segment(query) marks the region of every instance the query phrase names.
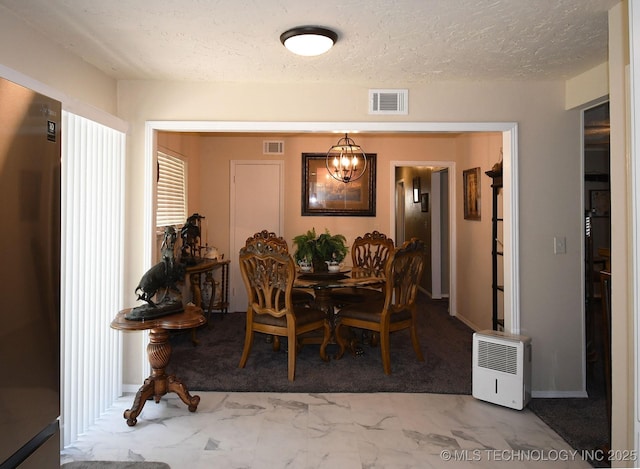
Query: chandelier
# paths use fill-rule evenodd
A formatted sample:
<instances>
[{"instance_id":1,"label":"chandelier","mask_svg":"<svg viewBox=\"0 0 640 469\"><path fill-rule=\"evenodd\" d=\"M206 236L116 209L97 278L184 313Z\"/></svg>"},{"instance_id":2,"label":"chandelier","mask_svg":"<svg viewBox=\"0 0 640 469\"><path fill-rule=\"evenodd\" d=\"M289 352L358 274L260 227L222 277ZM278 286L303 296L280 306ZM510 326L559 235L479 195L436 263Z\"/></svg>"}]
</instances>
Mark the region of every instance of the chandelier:
<instances>
[{"instance_id":1,"label":"chandelier","mask_svg":"<svg viewBox=\"0 0 640 469\"><path fill-rule=\"evenodd\" d=\"M362 177L366 169L367 163L366 155L360 146L356 144L345 132L345 136L329 149L326 156L326 166L329 173L333 178L344 183L348 183L356 180Z\"/></svg>"}]
</instances>

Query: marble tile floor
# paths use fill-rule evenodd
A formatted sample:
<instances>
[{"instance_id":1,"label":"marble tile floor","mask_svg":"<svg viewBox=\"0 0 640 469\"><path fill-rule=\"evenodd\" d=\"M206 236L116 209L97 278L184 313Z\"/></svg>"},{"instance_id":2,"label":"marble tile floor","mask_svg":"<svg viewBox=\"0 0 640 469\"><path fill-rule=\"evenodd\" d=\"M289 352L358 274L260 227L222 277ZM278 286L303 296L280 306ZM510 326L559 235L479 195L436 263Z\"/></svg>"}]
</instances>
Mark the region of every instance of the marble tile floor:
<instances>
[{"instance_id":1,"label":"marble tile floor","mask_svg":"<svg viewBox=\"0 0 640 469\"><path fill-rule=\"evenodd\" d=\"M169 464L172 469L249 468L338 468L342 469L407 468L539 468L543 467L582 468L592 467L561 438L529 410L517 411L477 400L467 395L405 394L304 394L191 392L202 397L197 411L192 414L175 394L165 395L159 403L147 402L134 427L128 427L122 413L133 404L133 395L123 396L84 436L61 452L61 463L84 460L159 461Z\"/></svg>"}]
</instances>

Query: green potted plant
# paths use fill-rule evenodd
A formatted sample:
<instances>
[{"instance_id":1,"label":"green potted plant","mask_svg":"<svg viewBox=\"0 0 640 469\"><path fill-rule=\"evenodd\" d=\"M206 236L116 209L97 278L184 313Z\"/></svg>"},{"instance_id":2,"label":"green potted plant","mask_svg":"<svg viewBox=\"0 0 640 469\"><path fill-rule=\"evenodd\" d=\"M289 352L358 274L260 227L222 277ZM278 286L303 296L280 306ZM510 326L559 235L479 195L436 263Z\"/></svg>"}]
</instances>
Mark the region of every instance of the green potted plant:
<instances>
[{"instance_id":1,"label":"green potted plant","mask_svg":"<svg viewBox=\"0 0 640 469\"><path fill-rule=\"evenodd\" d=\"M293 238L296 249L294 254L294 258L299 265L310 262L316 272L329 270L327 262L333 262L337 264L343 261L348 251L346 244L346 239L342 234L331 235L328 230L316 237L315 228Z\"/></svg>"}]
</instances>

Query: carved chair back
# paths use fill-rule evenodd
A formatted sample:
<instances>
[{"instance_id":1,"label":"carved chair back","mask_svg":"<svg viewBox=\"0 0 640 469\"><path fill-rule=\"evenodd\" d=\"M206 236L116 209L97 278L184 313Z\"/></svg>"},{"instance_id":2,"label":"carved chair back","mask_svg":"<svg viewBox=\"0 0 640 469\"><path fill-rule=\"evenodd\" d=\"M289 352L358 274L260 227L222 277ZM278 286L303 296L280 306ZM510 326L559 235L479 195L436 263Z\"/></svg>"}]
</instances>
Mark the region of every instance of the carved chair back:
<instances>
[{"instance_id":1,"label":"carved chair back","mask_svg":"<svg viewBox=\"0 0 640 469\"><path fill-rule=\"evenodd\" d=\"M293 311L291 297L292 289L295 276L295 267L292 257L286 252L280 252L278 243L273 244L268 241L256 240L240 250L239 260L241 273L249 296L249 310L246 314L251 314L251 309L258 314L269 314L275 317L281 317Z\"/></svg>"},{"instance_id":2,"label":"carved chair back","mask_svg":"<svg viewBox=\"0 0 640 469\"><path fill-rule=\"evenodd\" d=\"M261 244L269 246L273 251L288 254L288 245L285 239L276 235L274 232L270 232L267 230L262 230L246 240L245 247L253 245ZM305 291L297 288L292 288L292 300L295 305L304 305L309 306L313 303L314 297L311 293ZM278 346L277 338L273 345L277 348Z\"/></svg>"},{"instance_id":3,"label":"carved chair back","mask_svg":"<svg viewBox=\"0 0 640 469\"><path fill-rule=\"evenodd\" d=\"M377 231L373 231L355 239L351 250L351 255L354 268L367 270L376 275L383 272L389 255L394 249L394 243L392 239Z\"/></svg>"},{"instance_id":4,"label":"carved chair back","mask_svg":"<svg viewBox=\"0 0 640 469\"><path fill-rule=\"evenodd\" d=\"M424 242L416 238L412 238L394 251L390 256L385 267L385 276L386 280L385 289L385 304L383 310L383 316L404 311L410 311L414 309L420 282L424 268L424 260L425 256L424 247Z\"/></svg>"},{"instance_id":5,"label":"carved chair back","mask_svg":"<svg viewBox=\"0 0 640 469\"><path fill-rule=\"evenodd\" d=\"M285 239L277 236L274 232L270 232L267 230L263 230L256 233L251 237L246 240L245 246L259 242L270 244L274 250L281 252L288 253L288 245Z\"/></svg>"}]
</instances>

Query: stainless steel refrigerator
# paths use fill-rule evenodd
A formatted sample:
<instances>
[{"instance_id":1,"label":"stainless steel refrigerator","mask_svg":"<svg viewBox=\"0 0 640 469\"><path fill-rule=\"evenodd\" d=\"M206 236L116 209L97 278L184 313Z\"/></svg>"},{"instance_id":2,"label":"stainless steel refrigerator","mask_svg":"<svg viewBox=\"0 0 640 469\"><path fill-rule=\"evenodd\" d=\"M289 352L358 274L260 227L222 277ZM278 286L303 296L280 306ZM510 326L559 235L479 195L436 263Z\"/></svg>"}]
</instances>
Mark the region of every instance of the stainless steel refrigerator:
<instances>
[{"instance_id":1,"label":"stainless steel refrigerator","mask_svg":"<svg viewBox=\"0 0 640 469\"><path fill-rule=\"evenodd\" d=\"M0 468L60 468L59 416L60 412L60 178L61 146L60 137L61 103L4 79L0 79Z\"/></svg>"}]
</instances>

